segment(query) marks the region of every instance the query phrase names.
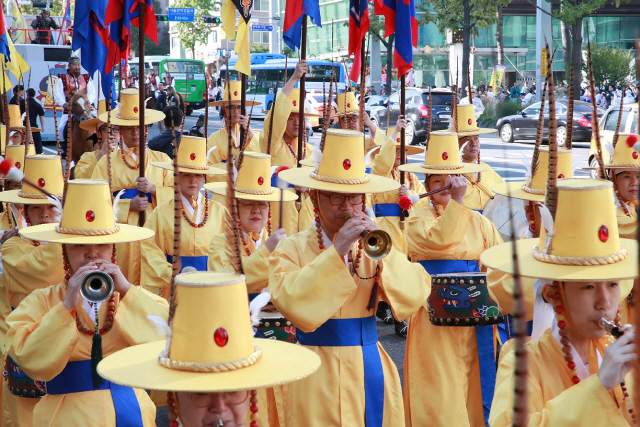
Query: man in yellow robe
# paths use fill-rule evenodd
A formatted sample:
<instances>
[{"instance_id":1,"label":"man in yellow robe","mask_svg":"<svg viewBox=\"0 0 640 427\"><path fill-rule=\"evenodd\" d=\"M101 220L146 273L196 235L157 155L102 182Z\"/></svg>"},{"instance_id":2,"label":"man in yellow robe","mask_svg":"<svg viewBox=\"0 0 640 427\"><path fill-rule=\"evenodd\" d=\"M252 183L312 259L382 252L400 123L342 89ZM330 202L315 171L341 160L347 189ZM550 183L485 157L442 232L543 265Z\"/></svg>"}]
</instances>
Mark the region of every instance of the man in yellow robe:
<instances>
[{"instance_id":1,"label":"man in yellow robe","mask_svg":"<svg viewBox=\"0 0 640 427\"><path fill-rule=\"evenodd\" d=\"M182 202L180 244L180 261L181 269L188 266L193 267L198 271L207 271L209 244L212 238L225 230L226 208L219 203L208 198L208 192L203 196L200 192L203 186L206 175L225 174L225 171L207 165L206 154L206 139L184 135L181 139L178 150L179 178L175 185L179 187ZM153 284L162 287L162 294L168 301L174 249L174 200L170 199L158 206L146 221L145 226L155 232L154 238L141 241L142 259L142 277L157 277ZM152 163L153 168L173 169L173 163Z\"/></svg>"},{"instance_id":2,"label":"man in yellow robe","mask_svg":"<svg viewBox=\"0 0 640 427\"><path fill-rule=\"evenodd\" d=\"M272 166L285 166L296 169L298 156L302 159L312 158L313 146L303 142L303 152L298 154L298 138L305 130L299 131L299 90L295 87L299 80L307 71L307 61L301 60L297 64L292 76L278 93L275 100L264 121L264 125L259 136L259 151L271 155ZM284 226L288 236L296 233L309 223L312 216L306 196L303 191L299 202L288 202L284 204ZM279 205L273 205L272 216L278 218L280 209ZM301 203L300 213L296 207L296 203ZM270 130L271 118L273 114L273 126ZM305 113L305 117L313 114Z\"/></svg>"},{"instance_id":3,"label":"man in yellow robe","mask_svg":"<svg viewBox=\"0 0 640 427\"><path fill-rule=\"evenodd\" d=\"M360 113L359 104L356 100L354 92L350 91L337 94L336 98L337 110L335 114L339 119L339 124L341 129L345 129L361 131L360 120ZM364 127L369 128L369 135L365 139L365 152L369 152L374 147L382 145L388 137L384 132L380 132L377 126L370 118L366 112L363 112L363 117ZM377 152L373 152L374 156L377 155Z\"/></svg>"},{"instance_id":4,"label":"man in yellow robe","mask_svg":"<svg viewBox=\"0 0 640 427\"><path fill-rule=\"evenodd\" d=\"M98 149L93 151L86 151L80 158L74 169L74 177L79 179L84 178L91 178L94 170L99 160L109 152L117 149L118 142L120 138L120 128L116 125L107 126L107 123L102 121L98 118L93 118L80 123L81 128L95 133L98 139ZM98 108L98 116L106 112L106 100L100 100Z\"/></svg>"},{"instance_id":5,"label":"man in yellow robe","mask_svg":"<svg viewBox=\"0 0 640 427\"><path fill-rule=\"evenodd\" d=\"M362 253L361 233L379 229L377 224L363 213L366 193L398 190L399 184L391 179L365 173L363 136L361 132L330 129L327 133L321 159L315 170L297 169L281 171L279 176L286 182L309 189L316 217L315 225L281 242L271 255L269 289L274 304L282 314L296 326L298 342L318 353L322 362L320 370L313 376L286 388L285 417L287 425L335 425L387 427L404 425L404 413L401 402L402 396L397 368L377 340L375 309L380 298L387 301L397 319L403 320L422 306L428 294L429 278L421 266L409 263L406 256L392 247L385 258L376 262Z\"/></svg>"}]
</instances>

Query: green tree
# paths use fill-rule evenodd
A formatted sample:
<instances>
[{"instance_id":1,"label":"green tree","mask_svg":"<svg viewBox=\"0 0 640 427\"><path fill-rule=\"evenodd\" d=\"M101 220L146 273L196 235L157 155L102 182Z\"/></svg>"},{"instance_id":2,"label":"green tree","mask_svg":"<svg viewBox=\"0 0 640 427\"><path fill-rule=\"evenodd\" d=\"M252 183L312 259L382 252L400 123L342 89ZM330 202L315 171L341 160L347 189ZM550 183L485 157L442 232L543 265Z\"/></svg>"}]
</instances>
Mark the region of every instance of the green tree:
<instances>
[{"instance_id":1,"label":"green tree","mask_svg":"<svg viewBox=\"0 0 640 427\"><path fill-rule=\"evenodd\" d=\"M608 46L602 47L595 45L591 46L592 58L592 64L595 87L601 87L611 85L615 87L622 87L626 82L631 73L635 74L635 64L631 69L630 64L633 60L633 56L630 51L623 50L619 48L612 48ZM582 71L588 76L587 63L584 63Z\"/></svg>"},{"instance_id":2,"label":"green tree","mask_svg":"<svg viewBox=\"0 0 640 427\"><path fill-rule=\"evenodd\" d=\"M158 46L146 36L144 42L145 50L145 55L169 55L170 49L169 27L167 23L161 22L157 22L158 34ZM135 26L131 24L131 43L137 52L139 52L138 45L139 29ZM162 14L163 12L160 0L153 0L154 10L156 14Z\"/></svg>"},{"instance_id":3,"label":"green tree","mask_svg":"<svg viewBox=\"0 0 640 427\"><path fill-rule=\"evenodd\" d=\"M196 17L194 22L179 22L175 24L182 44L185 50L190 50L195 59L195 46L199 43L205 45L207 44L209 35L213 32L213 28L211 24L205 23L203 18ZM182 7L195 8L195 16L219 16L221 3L216 0L177 0L172 3L172 7Z\"/></svg>"},{"instance_id":4,"label":"green tree","mask_svg":"<svg viewBox=\"0 0 640 427\"><path fill-rule=\"evenodd\" d=\"M507 6L511 0L424 0L420 5L416 7L417 11L423 12L419 20L419 25L425 25L430 22L435 22L440 31L462 29L463 35L463 55L461 67L461 85L464 95L466 94L467 78L469 68L471 36L477 34L479 29L486 28L497 22L499 16L496 12L500 6ZM455 64L450 64L450 70L454 69Z\"/></svg>"},{"instance_id":5,"label":"green tree","mask_svg":"<svg viewBox=\"0 0 640 427\"><path fill-rule=\"evenodd\" d=\"M64 12L64 8L66 5L66 0L53 0L53 3L50 9L51 16L63 16ZM20 4L21 10L24 16L33 15L39 15L43 9L39 8L36 8L31 4ZM75 5L72 2L71 6L73 12L73 10Z\"/></svg>"},{"instance_id":6,"label":"green tree","mask_svg":"<svg viewBox=\"0 0 640 427\"><path fill-rule=\"evenodd\" d=\"M251 43L250 48L251 53L268 53L269 51L269 46L265 44L252 44Z\"/></svg>"}]
</instances>

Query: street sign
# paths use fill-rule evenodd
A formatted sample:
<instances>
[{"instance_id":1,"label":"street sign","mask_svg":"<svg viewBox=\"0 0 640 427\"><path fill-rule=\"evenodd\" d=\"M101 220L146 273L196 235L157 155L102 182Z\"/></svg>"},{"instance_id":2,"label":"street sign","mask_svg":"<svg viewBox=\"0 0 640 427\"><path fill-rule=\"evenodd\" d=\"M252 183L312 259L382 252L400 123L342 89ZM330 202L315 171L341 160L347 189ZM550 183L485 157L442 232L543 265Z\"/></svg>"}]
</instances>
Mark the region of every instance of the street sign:
<instances>
[{"instance_id":1,"label":"street sign","mask_svg":"<svg viewBox=\"0 0 640 427\"><path fill-rule=\"evenodd\" d=\"M541 52L541 66L540 75L544 77L547 76L548 67L547 60L547 49L542 47Z\"/></svg>"},{"instance_id":2,"label":"street sign","mask_svg":"<svg viewBox=\"0 0 640 427\"><path fill-rule=\"evenodd\" d=\"M195 15L195 8L168 8L168 21L189 22L193 22Z\"/></svg>"},{"instance_id":3,"label":"street sign","mask_svg":"<svg viewBox=\"0 0 640 427\"><path fill-rule=\"evenodd\" d=\"M271 25L261 25L255 24L253 25L252 26L252 30L255 31L272 32L273 30L273 26Z\"/></svg>"}]
</instances>

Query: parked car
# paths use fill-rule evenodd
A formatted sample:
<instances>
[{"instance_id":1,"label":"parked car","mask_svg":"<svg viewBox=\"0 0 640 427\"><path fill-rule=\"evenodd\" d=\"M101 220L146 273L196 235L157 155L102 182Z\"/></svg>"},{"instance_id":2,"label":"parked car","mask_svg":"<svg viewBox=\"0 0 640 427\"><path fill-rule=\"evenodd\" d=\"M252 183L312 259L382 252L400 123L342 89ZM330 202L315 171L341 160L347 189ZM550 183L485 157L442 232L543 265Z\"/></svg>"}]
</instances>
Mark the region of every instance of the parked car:
<instances>
[{"instance_id":1,"label":"parked car","mask_svg":"<svg viewBox=\"0 0 640 427\"><path fill-rule=\"evenodd\" d=\"M602 152L602 156L605 164L609 163L611 155L613 151L613 139L617 125L620 112L620 106L612 107L603 114L599 122L600 136ZM624 104L620 128L620 133L637 133L638 125L638 103L626 105ZM598 167L596 156L597 150L595 140L592 136L590 150L588 160L590 167L594 168ZM595 178L598 172L592 170L591 175Z\"/></svg>"},{"instance_id":2,"label":"parked car","mask_svg":"<svg viewBox=\"0 0 640 427\"><path fill-rule=\"evenodd\" d=\"M426 141L428 132L429 114L432 113L432 130L446 130L449 126L451 115L452 92L447 89L435 89L431 90L432 102L432 112L429 111L429 90L416 88L407 88L405 92L405 115L408 122L406 132L406 143L413 144ZM400 114L400 93L394 93L389 98L388 103L388 107L382 108L375 111L375 117L378 124L382 129L387 129L387 110L389 115L388 124L390 127L394 126Z\"/></svg>"},{"instance_id":3,"label":"parked car","mask_svg":"<svg viewBox=\"0 0 640 427\"><path fill-rule=\"evenodd\" d=\"M309 100L315 113L322 115L324 111L324 97L322 93L313 92L309 94L304 98ZM316 130L320 129L324 122L323 117L312 118L312 127ZM331 114L335 114L337 109L337 105L335 102L335 96L332 105L332 109ZM328 97L328 93L326 96Z\"/></svg>"},{"instance_id":4,"label":"parked car","mask_svg":"<svg viewBox=\"0 0 640 427\"><path fill-rule=\"evenodd\" d=\"M512 142L515 140L535 140L537 131L537 123L539 118L541 103L537 102L515 114L500 118L496 124L500 138L505 142ZM592 132L592 104L581 101L574 101L573 120L573 128L572 141L590 141ZM568 100L556 101L556 116L558 124L557 133L557 139L559 146L565 143L567 131L567 122ZM543 139L547 141L548 137L549 118L548 111L548 102L545 102L545 110L543 132ZM598 108L598 118L602 117L604 111Z\"/></svg>"}]
</instances>

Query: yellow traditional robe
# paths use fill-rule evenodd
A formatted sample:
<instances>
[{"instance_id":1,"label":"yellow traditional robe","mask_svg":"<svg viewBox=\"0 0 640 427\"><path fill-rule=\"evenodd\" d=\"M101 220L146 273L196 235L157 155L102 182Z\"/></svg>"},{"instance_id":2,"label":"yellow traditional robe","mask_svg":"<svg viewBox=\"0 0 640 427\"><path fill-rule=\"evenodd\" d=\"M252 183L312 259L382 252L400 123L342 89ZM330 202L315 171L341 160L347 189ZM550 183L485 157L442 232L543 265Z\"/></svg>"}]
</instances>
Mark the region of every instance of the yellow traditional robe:
<instances>
[{"instance_id":1,"label":"yellow traditional robe","mask_svg":"<svg viewBox=\"0 0 640 427\"><path fill-rule=\"evenodd\" d=\"M4 365L5 342L5 338L8 328L5 319L11 311L6 291L6 279L4 274L0 274L0 359ZM9 411L3 407L3 400L2 400L4 384L0 387L0 426L10 425L10 418ZM7 231L10 229L8 220L9 204L4 204L5 210L0 215L0 230ZM4 379L1 381L4 383Z\"/></svg>"},{"instance_id":2,"label":"yellow traditional robe","mask_svg":"<svg viewBox=\"0 0 640 427\"><path fill-rule=\"evenodd\" d=\"M400 179L400 174L397 170L393 168L395 162L396 152L396 146L395 141L388 139L380 149L380 151L372 168L372 173L376 175L383 176L399 181ZM376 221L381 229L389 233L394 247L402 253L407 254L408 250L406 239L406 225L404 230L400 228L400 216L382 216L376 215ZM375 205L382 204L397 204L399 199L398 189L390 192L371 194L371 203L375 211ZM405 173L405 184L408 186L410 194L421 194L427 191L416 175L412 173ZM418 204L429 203L426 201L422 200ZM418 207L413 207L411 212L415 211ZM409 218L405 218L405 226L408 219Z\"/></svg>"},{"instance_id":3,"label":"yellow traditional robe","mask_svg":"<svg viewBox=\"0 0 640 427\"><path fill-rule=\"evenodd\" d=\"M92 177L95 168L98 162L97 157L98 151L88 151L83 154L75 166L74 173L74 177L77 179L87 179Z\"/></svg>"},{"instance_id":4,"label":"yellow traditional robe","mask_svg":"<svg viewBox=\"0 0 640 427\"><path fill-rule=\"evenodd\" d=\"M94 323L81 305L71 313L62 304L66 294L66 284L59 284L35 291L6 319L10 329L7 336L8 352L28 375L40 381L49 381L62 372L68 362L90 359L92 338L77 331L76 313L85 327L91 327ZM154 315L166 319L168 312L166 301L133 285L121 299L116 293L116 308L113 326L102 338L103 357L107 356L126 347L163 339L147 316ZM38 401L33 414L33 425L37 427L51 426L82 427L89 425L115 426L115 414L110 389L62 395L46 395ZM155 426L155 406L144 390L135 389L145 426ZM98 313L99 323L104 324L108 310L108 304L102 304Z\"/></svg>"},{"instance_id":5,"label":"yellow traditional robe","mask_svg":"<svg viewBox=\"0 0 640 427\"><path fill-rule=\"evenodd\" d=\"M480 379L476 332L474 327L446 327L433 325L429 319L428 304L426 300L419 311L410 317L404 363L406 426L485 426ZM493 224L489 220L452 200L438 219L431 205L412 212L408 222L407 237L411 261L432 260L478 260L483 251L503 241Z\"/></svg>"},{"instance_id":6,"label":"yellow traditional robe","mask_svg":"<svg viewBox=\"0 0 640 427\"><path fill-rule=\"evenodd\" d=\"M154 210L145 223L145 227L155 231L155 236L141 242L142 258L142 276L146 278L155 278L151 286L162 287L164 296L168 298L167 292L170 284L172 272L172 264L168 262L166 256L174 253L174 200L170 200L161 204ZM192 227L183 216L181 221L180 250L180 256L207 256L209 252L209 245L212 239L216 234L224 232L227 209L214 200L208 200L209 214L207 222L203 227L197 228ZM204 217L205 198L199 194L201 222ZM197 212L192 216L186 207L184 211L192 222L196 222Z\"/></svg>"},{"instance_id":7,"label":"yellow traditional robe","mask_svg":"<svg viewBox=\"0 0 640 427\"><path fill-rule=\"evenodd\" d=\"M282 241L271 255L269 289L274 303L281 313L299 329L311 333L330 319L363 318L373 316L377 302L372 310L366 310L373 287L373 279L364 280L352 274L333 245L323 250L319 249L315 228L309 228ZM322 358L319 371L307 378L285 386L285 417L287 426L365 426L364 364L362 346L326 347L308 346ZM378 298L389 302L395 318L403 320L420 308L428 295L430 278L421 266L409 262L404 255L393 248L389 255L379 262L381 268ZM383 426L401 426L404 421L401 388L396 366L378 342L377 345L384 375L384 399ZM362 255L358 276L367 278L374 276L377 263ZM352 254L356 253L358 247L354 244Z\"/></svg>"},{"instance_id":8,"label":"yellow traditional robe","mask_svg":"<svg viewBox=\"0 0 640 427\"><path fill-rule=\"evenodd\" d=\"M487 202L496 194L491 189L495 184L504 182L503 178L491 168L488 164L481 162L480 164L485 165L488 169L481 172L481 178L480 183L477 183L477 178L476 174L468 174L464 175L467 179L467 190L463 202L465 207L474 210L483 210Z\"/></svg>"},{"instance_id":9,"label":"yellow traditional robe","mask_svg":"<svg viewBox=\"0 0 640 427\"><path fill-rule=\"evenodd\" d=\"M628 204L627 202L626 206L628 213L629 211L630 216L628 216L622 206L616 206L616 213L618 224L619 236L622 238L637 239L637 226L638 220L636 208L635 204Z\"/></svg>"},{"instance_id":10,"label":"yellow traditional robe","mask_svg":"<svg viewBox=\"0 0 640 427\"><path fill-rule=\"evenodd\" d=\"M145 150L145 175L156 187L156 193L152 195L152 200L146 211L147 218L156 206L173 197L173 171L151 166L150 162L172 162L166 154L152 150ZM122 158L123 150L119 149L111 153L112 183L112 190L116 193L124 189L136 189L136 180L139 176L139 171L131 169L125 164ZM130 199L121 198L118 203L118 211L117 222L133 225L138 225L139 211L129 211ZM104 156L97 162L91 178L108 180L107 165L107 156ZM124 154L129 165L134 165L138 162L131 157L131 150Z\"/></svg>"},{"instance_id":11,"label":"yellow traditional robe","mask_svg":"<svg viewBox=\"0 0 640 427\"><path fill-rule=\"evenodd\" d=\"M591 375L576 385L572 384L570 372L564 359L564 353L548 329L542 337L527 344L528 365L526 369L528 426L561 426L565 427L600 426L626 426L633 425L626 406L619 385L609 394L596 375L598 369L596 360L590 360L589 367ZM515 351L506 354L500 363L497 375L496 386L489 422L492 427L511 426L513 421L514 375Z\"/></svg>"}]
</instances>

